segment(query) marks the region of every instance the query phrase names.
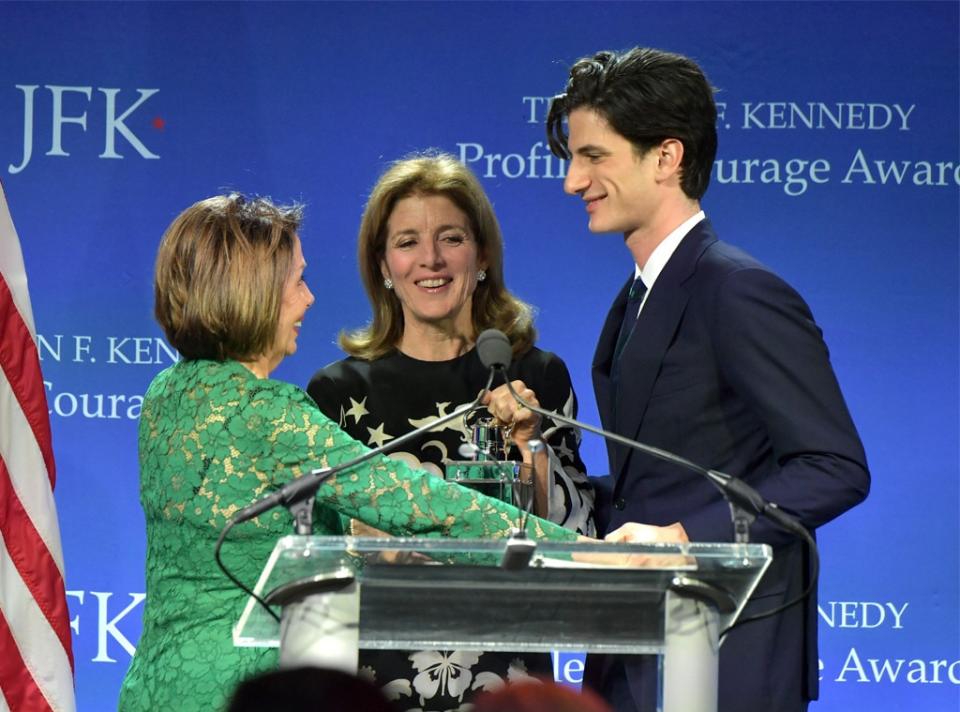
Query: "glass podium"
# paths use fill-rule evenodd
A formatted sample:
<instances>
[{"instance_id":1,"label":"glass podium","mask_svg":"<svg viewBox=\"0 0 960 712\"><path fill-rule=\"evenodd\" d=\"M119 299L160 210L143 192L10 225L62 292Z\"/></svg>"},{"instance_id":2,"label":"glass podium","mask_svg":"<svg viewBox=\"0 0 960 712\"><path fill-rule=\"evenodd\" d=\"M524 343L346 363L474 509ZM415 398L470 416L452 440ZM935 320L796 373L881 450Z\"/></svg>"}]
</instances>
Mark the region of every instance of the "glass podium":
<instances>
[{"instance_id":1,"label":"glass podium","mask_svg":"<svg viewBox=\"0 0 960 712\"><path fill-rule=\"evenodd\" d=\"M772 559L769 546L757 544L632 544L539 542L527 566L514 570L503 568L508 540L289 536L279 539L254 590L281 614L280 624L251 597L234 629L234 645L280 647L280 665L313 664L356 672L359 648L412 650L425 649L503 650L521 652L575 651L661 655L661 694L664 712L714 712L716 705L719 632L734 622Z\"/></svg>"}]
</instances>

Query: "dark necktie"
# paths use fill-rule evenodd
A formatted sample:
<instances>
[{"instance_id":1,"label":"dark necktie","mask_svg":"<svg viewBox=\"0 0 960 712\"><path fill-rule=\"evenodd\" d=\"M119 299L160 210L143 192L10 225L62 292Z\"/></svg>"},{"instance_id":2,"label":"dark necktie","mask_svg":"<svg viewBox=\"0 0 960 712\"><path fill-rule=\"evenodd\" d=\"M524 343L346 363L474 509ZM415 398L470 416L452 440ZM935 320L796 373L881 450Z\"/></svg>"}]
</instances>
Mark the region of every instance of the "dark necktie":
<instances>
[{"instance_id":1,"label":"dark necktie","mask_svg":"<svg viewBox=\"0 0 960 712\"><path fill-rule=\"evenodd\" d=\"M635 328L640 308L647 290L640 277L636 277L630 287L611 367L610 382L614 421L614 429L619 431L617 414L619 409L621 362L622 353L631 337Z\"/></svg>"},{"instance_id":2,"label":"dark necktie","mask_svg":"<svg viewBox=\"0 0 960 712\"><path fill-rule=\"evenodd\" d=\"M639 309L647 289L640 277L636 277L631 285L614 353L611 374L614 379L618 378L620 357L625 346L632 334L637 320Z\"/></svg>"},{"instance_id":3,"label":"dark necktie","mask_svg":"<svg viewBox=\"0 0 960 712\"><path fill-rule=\"evenodd\" d=\"M634 330L642 301L647 290L641 279L637 277L631 285L611 366L610 383L614 413L617 413L619 398L619 384L621 368L621 355Z\"/></svg>"}]
</instances>

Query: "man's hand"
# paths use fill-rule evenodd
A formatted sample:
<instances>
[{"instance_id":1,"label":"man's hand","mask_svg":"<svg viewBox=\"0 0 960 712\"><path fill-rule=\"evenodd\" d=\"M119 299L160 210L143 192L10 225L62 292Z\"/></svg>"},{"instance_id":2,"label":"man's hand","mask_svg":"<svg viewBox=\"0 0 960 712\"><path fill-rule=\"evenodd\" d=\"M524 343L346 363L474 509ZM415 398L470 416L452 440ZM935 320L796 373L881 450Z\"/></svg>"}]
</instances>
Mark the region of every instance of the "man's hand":
<instances>
[{"instance_id":1,"label":"man's hand","mask_svg":"<svg viewBox=\"0 0 960 712\"><path fill-rule=\"evenodd\" d=\"M678 543L689 542L689 539L683 527L679 522L663 527L643 524L635 522L628 522L605 536L604 540L608 542L639 543L656 543L660 542L671 543Z\"/></svg>"}]
</instances>

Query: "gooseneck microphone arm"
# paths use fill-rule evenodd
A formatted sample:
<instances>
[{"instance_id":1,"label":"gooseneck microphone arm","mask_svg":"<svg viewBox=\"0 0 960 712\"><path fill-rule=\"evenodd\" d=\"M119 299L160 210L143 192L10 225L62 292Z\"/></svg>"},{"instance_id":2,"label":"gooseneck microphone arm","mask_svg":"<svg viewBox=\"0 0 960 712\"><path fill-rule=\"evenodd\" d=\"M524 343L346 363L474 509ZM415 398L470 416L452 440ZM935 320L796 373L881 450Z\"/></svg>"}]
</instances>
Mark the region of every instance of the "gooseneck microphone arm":
<instances>
[{"instance_id":1,"label":"gooseneck microphone arm","mask_svg":"<svg viewBox=\"0 0 960 712\"><path fill-rule=\"evenodd\" d=\"M478 354L484 366L503 372L508 389L516 402L523 407L541 416L563 424L591 432L608 440L700 474L713 484L730 504L733 516L736 543L748 542L748 524L755 516L762 515L785 530L803 539L808 545L812 554L810 583L802 593L794 599L771 610L741 620L726 629L725 633L735 626L774 615L805 599L813 590L819 577L819 557L816 543L808 530L794 517L781 510L776 504L768 502L752 487L742 480L722 472L706 468L671 452L633 440L544 409L527 402L515 390L505 372L512 358L512 348L506 336L498 330L490 329L480 334L477 341Z\"/></svg>"},{"instance_id":2,"label":"gooseneck microphone arm","mask_svg":"<svg viewBox=\"0 0 960 712\"><path fill-rule=\"evenodd\" d=\"M536 455L546 448L541 440L531 440L528 445L533 456L533 478L530 484L534 490L527 502L521 503L518 527L511 530L510 535L506 542L500 565L507 570L521 570L528 566L536 549L536 542L526 536L526 524L530 510L533 506L537 478L536 465ZM488 329L481 333L476 342L476 349L481 363L493 373L500 372L503 376L509 391L516 400L517 396L512 386L506 370L512 358L512 347L504 334L496 329Z\"/></svg>"},{"instance_id":3,"label":"gooseneck microphone arm","mask_svg":"<svg viewBox=\"0 0 960 712\"><path fill-rule=\"evenodd\" d=\"M738 507L753 515L764 515L791 533L801 536L808 531L796 519L782 511L774 504L767 502L757 491L741 480L724 473L703 467L683 457L662 449L636 441L541 408L526 401L518 394L505 374L508 390L519 405L543 417L593 433L613 442L642 452L664 461L695 472L706 478L718 488L733 506ZM504 372L512 356L512 348L506 336L501 332L491 329L482 333L477 342L478 353L484 366ZM741 536L746 532L737 532Z\"/></svg>"},{"instance_id":4,"label":"gooseneck microphone arm","mask_svg":"<svg viewBox=\"0 0 960 712\"><path fill-rule=\"evenodd\" d=\"M491 368L486 387L474 401L388 442L336 467L313 470L305 476L292 480L274 493L249 505L238 512L233 519L236 524L250 519L281 504L289 508L312 496L326 479L345 470L351 469L361 464L427 433L439 426L459 418L480 407L480 403L483 393L487 391L492 383L496 371ZM303 527L304 522L298 520L298 530ZM301 534L310 534L309 527L306 531L297 531Z\"/></svg>"},{"instance_id":5,"label":"gooseneck microphone arm","mask_svg":"<svg viewBox=\"0 0 960 712\"><path fill-rule=\"evenodd\" d=\"M780 510L776 504L768 502L752 487L738 478L719 471L705 468L683 457L662 449L629 439L619 435L546 410L527 402L517 394L508 380L508 388L517 403L542 417L591 432L611 441L639 451L670 463L698 473L707 479L718 488L733 507L742 509L748 516L763 515L786 530L801 537L808 533L805 527L793 517ZM741 524L736 527L737 543L747 543L748 537Z\"/></svg>"},{"instance_id":6,"label":"gooseneck microphone arm","mask_svg":"<svg viewBox=\"0 0 960 712\"><path fill-rule=\"evenodd\" d=\"M235 525L253 518L281 504L288 508L294 518L297 534L308 535L312 533L312 510L315 493L325 480L345 470L351 469L392 449L429 432L438 426L459 418L479 407L484 393L489 390L497 371L491 367L485 387L472 402L434 420L379 447L369 450L358 457L331 468L319 468L288 483L272 494L254 502L241 510L229 521L222 531L215 546L214 557L220 569L235 585L262 605L272 617L279 622L279 618L266 602L228 570L221 559L221 549L228 533Z\"/></svg>"}]
</instances>

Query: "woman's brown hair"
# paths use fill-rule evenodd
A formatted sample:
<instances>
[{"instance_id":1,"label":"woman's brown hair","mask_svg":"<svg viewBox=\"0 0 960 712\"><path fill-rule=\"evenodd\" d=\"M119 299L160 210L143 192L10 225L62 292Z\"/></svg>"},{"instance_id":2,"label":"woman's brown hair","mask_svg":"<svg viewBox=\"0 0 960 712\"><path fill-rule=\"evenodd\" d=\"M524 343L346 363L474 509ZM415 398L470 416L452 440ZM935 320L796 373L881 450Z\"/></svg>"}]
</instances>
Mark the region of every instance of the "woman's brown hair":
<instances>
[{"instance_id":1,"label":"woman's brown hair","mask_svg":"<svg viewBox=\"0 0 960 712\"><path fill-rule=\"evenodd\" d=\"M275 339L284 284L291 267L294 243L302 216L301 206L279 207L266 198L248 199L238 193L213 197L196 203L181 213L164 233L158 252L155 273L155 316L170 343L187 359L248 360L264 354Z\"/></svg>"}]
</instances>

